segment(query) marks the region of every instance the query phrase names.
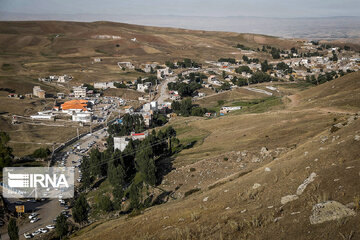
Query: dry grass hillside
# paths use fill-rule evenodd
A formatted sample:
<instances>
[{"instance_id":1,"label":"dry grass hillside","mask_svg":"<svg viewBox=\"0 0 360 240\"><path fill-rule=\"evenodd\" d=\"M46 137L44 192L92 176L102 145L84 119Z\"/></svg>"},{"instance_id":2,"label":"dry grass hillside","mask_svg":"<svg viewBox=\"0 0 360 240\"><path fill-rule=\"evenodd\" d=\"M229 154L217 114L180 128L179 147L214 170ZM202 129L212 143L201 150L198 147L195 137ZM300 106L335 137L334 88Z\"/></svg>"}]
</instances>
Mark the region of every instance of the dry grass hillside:
<instances>
[{"instance_id":1,"label":"dry grass hillside","mask_svg":"<svg viewBox=\"0 0 360 240\"><path fill-rule=\"evenodd\" d=\"M357 183L360 175L360 121L359 117L360 105L358 100L359 84L359 74L353 73L323 85L311 88L291 97L292 103L284 96L282 109L278 109L249 114L240 112L218 118L207 120L196 118L181 118L169 123L177 129L179 138L185 142L196 141L194 147L183 151L171 161L173 170L164 177L161 187L173 192L174 199L164 204L152 207L135 217L122 217L94 223L74 235L75 239L267 239L360 239L358 224L360 220L359 212L360 189ZM307 99L312 99L315 104L309 104Z\"/></svg>"},{"instance_id":2,"label":"dry grass hillside","mask_svg":"<svg viewBox=\"0 0 360 240\"><path fill-rule=\"evenodd\" d=\"M0 22L0 66L6 63L5 68L0 68L0 78L15 77L20 80L24 78L36 79L40 76L44 77L50 74L69 74L75 77L71 84L87 82L104 81L135 80L139 74L135 75L131 72L121 71L115 63L122 61L130 61L136 64L156 62L162 64L166 61L181 60L186 57L202 62L206 60L216 60L221 57L229 57L242 58L240 51L232 47L238 43L254 48L269 45L282 48L289 48L297 45L297 41L281 39L269 36L220 32L212 32L167 28L150 27L110 22L95 22L91 23L48 21L32 22ZM94 57L103 58L101 63L93 63Z\"/></svg>"}]
</instances>

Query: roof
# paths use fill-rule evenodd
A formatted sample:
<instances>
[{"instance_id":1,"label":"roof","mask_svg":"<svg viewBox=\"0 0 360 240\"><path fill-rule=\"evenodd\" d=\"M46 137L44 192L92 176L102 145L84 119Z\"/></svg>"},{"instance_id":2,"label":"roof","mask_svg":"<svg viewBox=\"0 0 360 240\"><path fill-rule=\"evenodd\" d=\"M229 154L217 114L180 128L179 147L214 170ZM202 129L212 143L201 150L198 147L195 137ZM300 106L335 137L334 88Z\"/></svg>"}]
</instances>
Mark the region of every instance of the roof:
<instances>
[{"instance_id":1,"label":"roof","mask_svg":"<svg viewBox=\"0 0 360 240\"><path fill-rule=\"evenodd\" d=\"M142 136L146 134L144 133L133 133L130 135L135 136Z\"/></svg>"},{"instance_id":2,"label":"roof","mask_svg":"<svg viewBox=\"0 0 360 240\"><path fill-rule=\"evenodd\" d=\"M86 100L71 100L69 101L68 101L61 105L61 107L63 110L76 109L80 109L85 111L87 110L86 106L87 108L88 101Z\"/></svg>"}]
</instances>

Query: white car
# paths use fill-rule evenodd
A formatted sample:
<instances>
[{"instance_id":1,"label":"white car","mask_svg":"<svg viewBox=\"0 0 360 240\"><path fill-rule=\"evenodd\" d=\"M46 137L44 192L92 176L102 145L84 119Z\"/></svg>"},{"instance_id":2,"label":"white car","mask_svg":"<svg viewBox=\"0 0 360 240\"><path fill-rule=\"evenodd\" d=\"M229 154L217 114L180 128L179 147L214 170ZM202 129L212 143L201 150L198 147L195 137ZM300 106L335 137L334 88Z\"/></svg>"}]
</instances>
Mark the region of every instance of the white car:
<instances>
[{"instance_id":1,"label":"white car","mask_svg":"<svg viewBox=\"0 0 360 240\"><path fill-rule=\"evenodd\" d=\"M47 233L48 231L49 230L45 228L41 228L37 231L39 231L43 233Z\"/></svg>"},{"instance_id":2,"label":"white car","mask_svg":"<svg viewBox=\"0 0 360 240\"><path fill-rule=\"evenodd\" d=\"M24 233L24 237L27 239L29 239L33 237L34 236L30 233Z\"/></svg>"},{"instance_id":3,"label":"white car","mask_svg":"<svg viewBox=\"0 0 360 240\"><path fill-rule=\"evenodd\" d=\"M41 231L38 230L34 232L31 234L34 236L41 234Z\"/></svg>"},{"instance_id":4,"label":"white car","mask_svg":"<svg viewBox=\"0 0 360 240\"><path fill-rule=\"evenodd\" d=\"M38 221L40 219L36 217L33 218L30 220L30 223L34 223Z\"/></svg>"},{"instance_id":5,"label":"white car","mask_svg":"<svg viewBox=\"0 0 360 240\"><path fill-rule=\"evenodd\" d=\"M50 229L54 229L55 227L55 225L47 225L46 228Z\"/></svg>"},{"instance_id":6,"label":"white car","mask_svg":"<svg viewBox=\"0 0 360 240\"><path fill-rule=\"evenodd\" d=\"M32 213L29 215L29 219L31 219L37 216L39 214L37 213Z\"/></svg>"}]
</instances>

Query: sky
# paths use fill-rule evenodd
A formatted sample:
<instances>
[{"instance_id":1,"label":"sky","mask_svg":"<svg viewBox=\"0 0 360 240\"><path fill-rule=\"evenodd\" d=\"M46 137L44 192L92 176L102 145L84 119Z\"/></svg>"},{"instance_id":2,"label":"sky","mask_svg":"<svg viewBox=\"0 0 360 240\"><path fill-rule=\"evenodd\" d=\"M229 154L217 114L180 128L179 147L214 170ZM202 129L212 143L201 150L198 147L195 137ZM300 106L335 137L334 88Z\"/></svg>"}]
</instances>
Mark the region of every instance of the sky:
<instances>
[{"instance_id":1,"label":"sky","mask_svg":"<svg viewBox=\"0 0 360 240\"><path fill-rule=\"evenodd\" d=\"M103 20L108 15L119 15L126 16L142 15L161 16L165 15L180 16L200 16L217 17L240 16L270 17L283 18L316 17L349 16L360 16L360 0L246 0L147 0L47 0L0 0L0 12L50 15L48 16L51 20L51 14L62 15L73 15L79 14L84 15L88 14L97 16L98 20Z\"/></svg>"}]
</instances>

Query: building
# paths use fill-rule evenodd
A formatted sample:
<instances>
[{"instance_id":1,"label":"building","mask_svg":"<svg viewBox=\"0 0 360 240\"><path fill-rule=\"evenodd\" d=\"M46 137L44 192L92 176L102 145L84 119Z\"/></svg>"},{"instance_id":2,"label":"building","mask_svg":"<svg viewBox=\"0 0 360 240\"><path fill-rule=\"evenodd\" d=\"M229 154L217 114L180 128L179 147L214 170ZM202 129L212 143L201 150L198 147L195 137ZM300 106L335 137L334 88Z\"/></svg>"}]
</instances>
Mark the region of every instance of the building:
<instances>
[{"instance_id":1,"label":"building","mask_svg":"<svg viewBox=\"0 0 360 240\"><path fill-rule=\"evenodd\" d=\"M135 69L135 66L130 62L118 62L118 66L121 68L134 69Z\"/></svg>"},{"instance_id":2,"label":"building","mask_svg":"<svg viewBox=\"0 0 360 240\"><path fill-rule=\"evenodd\" d=\"M57 93L57 97L58 99L62 99L65 98L65 94L63 93Z\"/></svg>"},{"instance_id":3,"label":"building","mask_svg":"<svg viewBox=\"0 0 360 240\"><path fill-rule=\"evenodd\" d=\"M85 98L87 93L87 87L83 87L81 86L79 87L73 87L73 91L75 99L76 98Z\"/></svg>"},{"instance_id":4,"label":"building","mask_svg":"<svg viewBox=\"0 0 360 240\"><path fill-rule=\"evenodd\" d=\"M92 122L92 112L74 112L72 115L72 121L81 122L87 123Z\"/></svg>"},{"instance_id":5,"label":"building","mask_svg":"<svg viewBox=\"0 0 360 240\"><path fill-rule=\"evenodd\" d=\"M147 92L145 91L149 90L149 86L152 84L150 82L146 82L142 84L137 84L137 91L142 92Z\"/></svg>"},{"instance_id":6,"label":"building","mask_svg":"<svg viewBox=\"0 0 360 240\"><path fill-rule=\"evenodd\" d=\"M141 140L145 139L148 135L148 132L146 131L142 133L138 133L132 132L131 135L132 140Z\"/></svg>"},{"instance_id":7,"label":"building","mask_svg":"<svg viewBox=\"0 0 360 240\"><path fill-rule=\"evenodd\" d=\"M241 109L241 106L233 107L225 107L225 106L221 108L220 111L220 115L223 115L228 113L232 111L239 110Z\"/></svg>"},{"instance_id":8,"label":"building","mask_svg":"<svg viewBox=\"0 0 360 240\"><path fill-rule=\"evenodd\" d=\"M94 83L94 88L101 89L116 88L114 85L114 82L96 82L98 83Z\"/></svg>"},{"instance_id":9,"label":"building","mask_svg":"<svg viewBox=\"0 0 360 240\"><path fill-rule=\"evenodd\" d=\"M129 114L134 112L134 110L132 106L124 106L125 112L125 113L129 113Z\"/></svg>"},{"instance_id":10,"label":"building","mask_svg":"<svg viewBox=\"0 0 360 240\"><path fill-rule=\"evenodd\" d=\"M34 86L33 91L33 96L35 96L41 98L45 98L46 92L39 87L41 86Z\"/></svg>"},{"instance_id":11,"label":"building","mask_svg":"<svg viewBox=\"0 0 360 240\"><path fill-rule=\"evenodd\" d=\"M115 137L113 138L114 142L114 150L119 149L120 151L124 151L130 140L128 137Z\"/></svg>"},{"instance_id":12,"label":"building","mask_svg":"<svg viewBox=\"0 0 360 240\"><path fill-rule=\"evenodd\" d=\"M159 79L163 79L165 77L170 75L171 73L171 71L169 67L167 67L163 69L158 69L157 72L157 78Z\"/></svg>"},{"instance_id":13,"label":"building","mask_svg":"<svg viewBox=\"0 0 360 240\"><path fill-rule=\"evenodd\" d=\"M73 112L86 112L90 110L89 102L86 100L70 100L72 101L68 101L63 104L61 104L61 108L64 113L73 114Z\"/></svg>"}]
</instances>

